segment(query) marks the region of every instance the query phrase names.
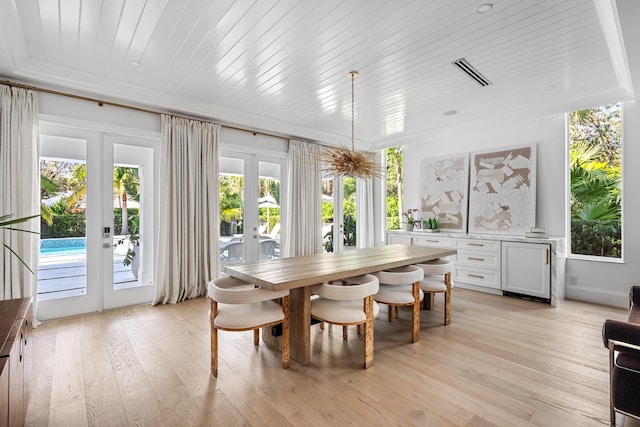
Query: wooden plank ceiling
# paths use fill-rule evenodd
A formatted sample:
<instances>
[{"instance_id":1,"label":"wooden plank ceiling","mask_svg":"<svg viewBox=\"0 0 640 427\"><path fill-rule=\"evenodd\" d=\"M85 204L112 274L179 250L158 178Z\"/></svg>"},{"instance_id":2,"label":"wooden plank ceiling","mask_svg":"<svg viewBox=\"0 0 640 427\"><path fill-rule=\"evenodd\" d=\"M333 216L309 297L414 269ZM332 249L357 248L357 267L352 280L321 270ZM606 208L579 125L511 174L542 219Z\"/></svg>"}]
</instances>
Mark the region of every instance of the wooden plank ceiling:
<instances>
[{"instance_id":1,"label":"wooden plank ceiling","mask_svg":"<svg viewBox=\"0 0 640 427\"><path fill-rule=\"evenodd\" d=\"M330 143L350 143L351 82L347 72L353 69L360 72L355 82L356 102L356 138L360 146L373 148L420 141L436 130L452 126L475 123L493 117L540 112L553 113L630 98L631 93L614 3L606 1L492 0L492 8L487 13L476 13L482 1L413 0L409 1L367 0L262 0L258 1L206 0L9 0L0 2L0 73L5 77L123 100L171 111L195 114L232 124ZM453 66L451 62L463 57L492 83L484 88Z\"/></svg>"}]
</instances>

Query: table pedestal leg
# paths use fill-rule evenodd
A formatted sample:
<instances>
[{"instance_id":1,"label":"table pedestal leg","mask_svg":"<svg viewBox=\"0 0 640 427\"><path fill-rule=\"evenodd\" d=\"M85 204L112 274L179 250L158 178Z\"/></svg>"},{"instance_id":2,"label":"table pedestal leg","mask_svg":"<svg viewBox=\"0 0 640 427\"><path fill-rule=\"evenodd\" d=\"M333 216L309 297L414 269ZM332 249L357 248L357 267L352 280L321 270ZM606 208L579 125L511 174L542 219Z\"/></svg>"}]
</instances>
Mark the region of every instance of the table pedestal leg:
<instances>
[{"instance_id":1,"label":"table pedestal leg","mask_svg":"<svg viewBox=\"0 0 640 427\"><path fill-rule=\"evenodd\" d=\"M291 289L289 298L290 306L290 354L291 358L304 365L309 365L311 361L310 340L310 291L309 287L303 287L301 288Z\"/></svg>"}]
</instances>

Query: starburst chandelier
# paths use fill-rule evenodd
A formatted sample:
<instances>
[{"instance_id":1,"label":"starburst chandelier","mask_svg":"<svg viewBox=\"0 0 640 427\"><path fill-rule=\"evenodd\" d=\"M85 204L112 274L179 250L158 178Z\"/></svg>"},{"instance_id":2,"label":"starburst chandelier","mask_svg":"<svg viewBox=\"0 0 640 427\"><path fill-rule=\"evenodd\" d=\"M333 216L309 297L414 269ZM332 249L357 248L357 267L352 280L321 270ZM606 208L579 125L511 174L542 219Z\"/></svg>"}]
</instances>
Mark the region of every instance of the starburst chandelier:
<instances>
[{"instance_id":1,"label":"starburst chandelier","mask_svg":"<svg viewBox=\"0 0 640 427\"><path fill-rule=\"evenodd\" d=\"M352 71L348 74L351 78L351 148L344 146L336 148L329 148L324 150L321 155L321 160L323 164L322 172L334 178L349 177L367 179L382 175L380 172L380 167L375 160L375 154L371 152L361 152L355 150L355 86L354 81L359 72Z\"/></svg>"}]
</instances>

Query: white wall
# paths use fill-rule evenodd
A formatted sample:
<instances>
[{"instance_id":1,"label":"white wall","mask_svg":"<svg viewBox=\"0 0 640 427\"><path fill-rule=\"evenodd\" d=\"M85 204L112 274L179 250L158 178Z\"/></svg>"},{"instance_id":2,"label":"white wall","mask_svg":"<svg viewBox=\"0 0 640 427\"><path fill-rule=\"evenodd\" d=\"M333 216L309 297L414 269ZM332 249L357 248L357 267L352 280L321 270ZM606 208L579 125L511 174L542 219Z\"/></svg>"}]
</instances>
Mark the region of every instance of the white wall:
<instances>
[{"instance_id":1,"label":"white wall","mask_svg":"<svg viewBox=\"0 0 640 427\"><path fill-rule=\"evenodd\" d=\"M537 226L545 227L552 236L566 236L566 220L567 204L565 188L566 174L566 128L564 115L523 120L519 122L502 123L498 121L484 124L476 129L453 129L442 132L432 141L405 146L404 163L405 193L405 208L419 206L419 181L420 163L423 158L514 146L537 145L537 207L536 212ZM635 165L640 155L640 105L634 102L623 105L624 182L624 219L623 238L624 262L607 262L567 259L566 268L567 283L573 278L571 286L567 285L565 294L568 298L624 307L628 302L627 294L630 285L640 281L640 231L640 223L633 218L640 208L640 194L637 190L637 184L640 180L640 168Z\"/></svg>"}]
</instances>

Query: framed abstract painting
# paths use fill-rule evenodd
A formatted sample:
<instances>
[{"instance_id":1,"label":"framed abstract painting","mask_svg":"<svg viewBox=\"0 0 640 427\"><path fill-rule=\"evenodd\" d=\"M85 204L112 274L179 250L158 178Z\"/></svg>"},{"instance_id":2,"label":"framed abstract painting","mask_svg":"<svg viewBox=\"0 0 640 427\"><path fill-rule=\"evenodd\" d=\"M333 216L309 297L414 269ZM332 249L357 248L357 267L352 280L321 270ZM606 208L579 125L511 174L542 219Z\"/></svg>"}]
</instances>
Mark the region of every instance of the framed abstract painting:
<instances>
[{"instance_id":1,"label":"framed abstract painting","mask_svg":"<svg viewBox=\"0 0 640 427\"><path fill-rule=\"evenodd\" d=\"M536 225L536 145L522 147L501 149L497 151L477 152L471 154L471 171L469 205L469 233L481 233L522 235Z\"/></svg>"},{"instance_id":2,"label":"framed abstract painting","mask_svg":"<svg viewBox=\"0 0 640 427\"><path fill-rule=\"evenodd\" d=\"M440 229L452 232L467 232L469 169L469 153L431 158L426 158L421 161L420 184L420 209L423 219L436 218Z\"/></svg>"}]
</instances>

